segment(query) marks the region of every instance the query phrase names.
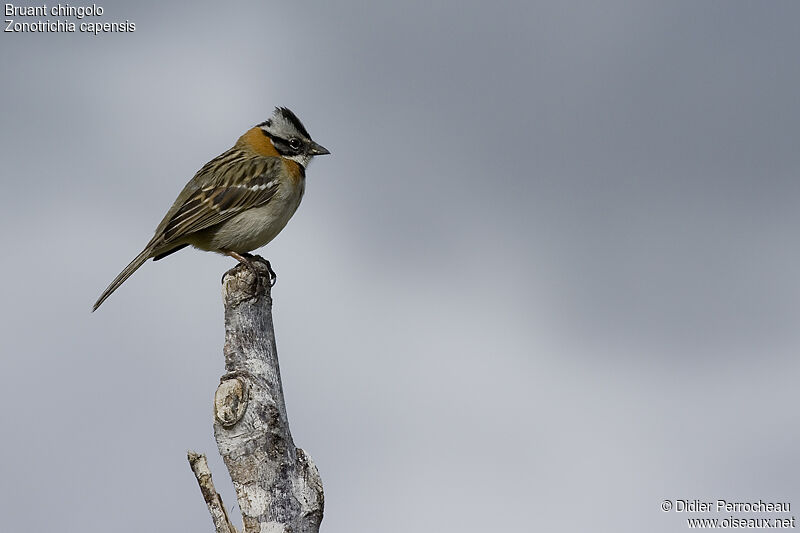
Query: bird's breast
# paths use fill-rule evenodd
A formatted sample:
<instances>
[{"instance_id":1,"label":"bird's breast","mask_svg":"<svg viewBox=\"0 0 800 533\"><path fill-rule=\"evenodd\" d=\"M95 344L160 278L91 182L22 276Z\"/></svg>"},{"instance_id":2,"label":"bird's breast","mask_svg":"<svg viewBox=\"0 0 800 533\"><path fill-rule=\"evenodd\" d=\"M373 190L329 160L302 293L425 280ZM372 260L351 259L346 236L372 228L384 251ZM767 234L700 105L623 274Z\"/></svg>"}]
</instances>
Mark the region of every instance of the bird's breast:
<instances>
[{"instance_id":1,"label":"bird's breast","mask_svg":"<svg viewBox=\"0 0 800 533\"><path fill-rule=\"evenodd\" d=\"M251 208L212 228L204 237L205 242L196 244L200 248L216 250L222 249L235 251L240 253L249 252L265 245L274 239L285 226L296 211L301 201L303 192L302 187L282 187L271 200L262 206Z\"/></svg>"}]
</instances>

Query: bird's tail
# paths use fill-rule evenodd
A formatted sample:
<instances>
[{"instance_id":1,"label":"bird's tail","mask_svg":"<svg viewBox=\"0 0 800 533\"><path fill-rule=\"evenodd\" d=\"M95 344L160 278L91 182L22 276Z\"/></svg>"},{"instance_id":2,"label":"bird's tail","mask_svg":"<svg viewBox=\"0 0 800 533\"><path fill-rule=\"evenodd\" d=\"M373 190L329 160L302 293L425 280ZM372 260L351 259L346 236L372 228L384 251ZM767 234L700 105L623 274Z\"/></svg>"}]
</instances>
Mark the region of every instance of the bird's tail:
<instances>
[{"instance_id":1,"label":"bird's tail","mask_svg":"<svg viewBox=\"0 0 800 533\"><path fill-rule=\"evenodd\" d=\"M148 259L151 257L152 251L149 245L135 258L130 263L112 282L105 290L97 300L92 309L93 312L125 281Z\"/></svg>"}]
</instances>

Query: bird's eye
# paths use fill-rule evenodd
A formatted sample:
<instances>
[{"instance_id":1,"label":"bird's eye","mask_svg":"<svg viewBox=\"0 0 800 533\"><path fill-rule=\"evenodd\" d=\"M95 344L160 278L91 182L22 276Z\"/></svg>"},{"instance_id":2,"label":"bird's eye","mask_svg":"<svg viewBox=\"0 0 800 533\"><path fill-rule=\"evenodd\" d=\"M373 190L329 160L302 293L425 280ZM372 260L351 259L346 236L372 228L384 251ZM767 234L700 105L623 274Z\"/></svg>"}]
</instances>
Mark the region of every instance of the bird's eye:
<instances>
[{"instance_id":1,"label":"bird's eye","mask_svg":"<svg viewBox=\"0 0 800 533\"><path fill-rule=\"evenodd\" d=\"M297 150L301 147L301 141L297 138L293 138L289 140L289 145L292 149Z\"/></svg>"}]
</instances>

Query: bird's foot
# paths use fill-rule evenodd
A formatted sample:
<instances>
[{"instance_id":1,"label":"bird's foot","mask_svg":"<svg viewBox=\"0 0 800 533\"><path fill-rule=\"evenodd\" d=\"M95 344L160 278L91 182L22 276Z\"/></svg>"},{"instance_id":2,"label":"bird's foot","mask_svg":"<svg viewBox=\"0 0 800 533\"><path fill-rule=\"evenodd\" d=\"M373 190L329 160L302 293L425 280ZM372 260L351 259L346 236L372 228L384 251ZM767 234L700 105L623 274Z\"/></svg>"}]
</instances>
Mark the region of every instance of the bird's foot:
<instances>
[{"instance_id":1,"label":"bird's foot","mask_svg":"<svg viewBox=\"0 0 800 533\"><path fill-rule=\"evenodd\" d=\"M277 276L271 265L270 261L262 258L264 262L269 276L269 286L272 287L276 284Z\"/></svg>"},{"instance_id":2,"label":"bird's foot","mask_svg":"<svg viewBox=\"0 0 800 533\"><path fill-rule=\"evenodd\" d=\"M240 254L233 251L224 251L225 254L234 258L249 269L254 276L256 281L256 289L261 281L261 276L258 269L255 264L256 260L262 262L266 267L269 280L269 287L274 287L277 277L269 261L259 256L254 256L249 253L244 253Z\"/></svg>"}]
</instances>

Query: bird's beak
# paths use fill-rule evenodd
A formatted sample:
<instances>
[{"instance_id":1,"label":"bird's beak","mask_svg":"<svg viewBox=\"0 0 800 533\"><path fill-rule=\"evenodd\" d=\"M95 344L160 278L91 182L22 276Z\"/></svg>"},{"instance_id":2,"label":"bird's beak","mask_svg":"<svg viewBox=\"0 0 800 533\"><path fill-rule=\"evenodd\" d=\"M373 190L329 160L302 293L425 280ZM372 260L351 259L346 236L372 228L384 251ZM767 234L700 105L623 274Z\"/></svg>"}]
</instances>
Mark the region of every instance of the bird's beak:
<instances>
[{"instance_id":1,"label":"bird's beak","mask_svg":"<svg viewBox=\"0 0 800 533\"><path fill-rule=\"evenodd\" d=\"M310 153L315 156L320 155L327 155L331 152L324 147L312 141L310 149Z\"/></svg>"}]
</instances>

